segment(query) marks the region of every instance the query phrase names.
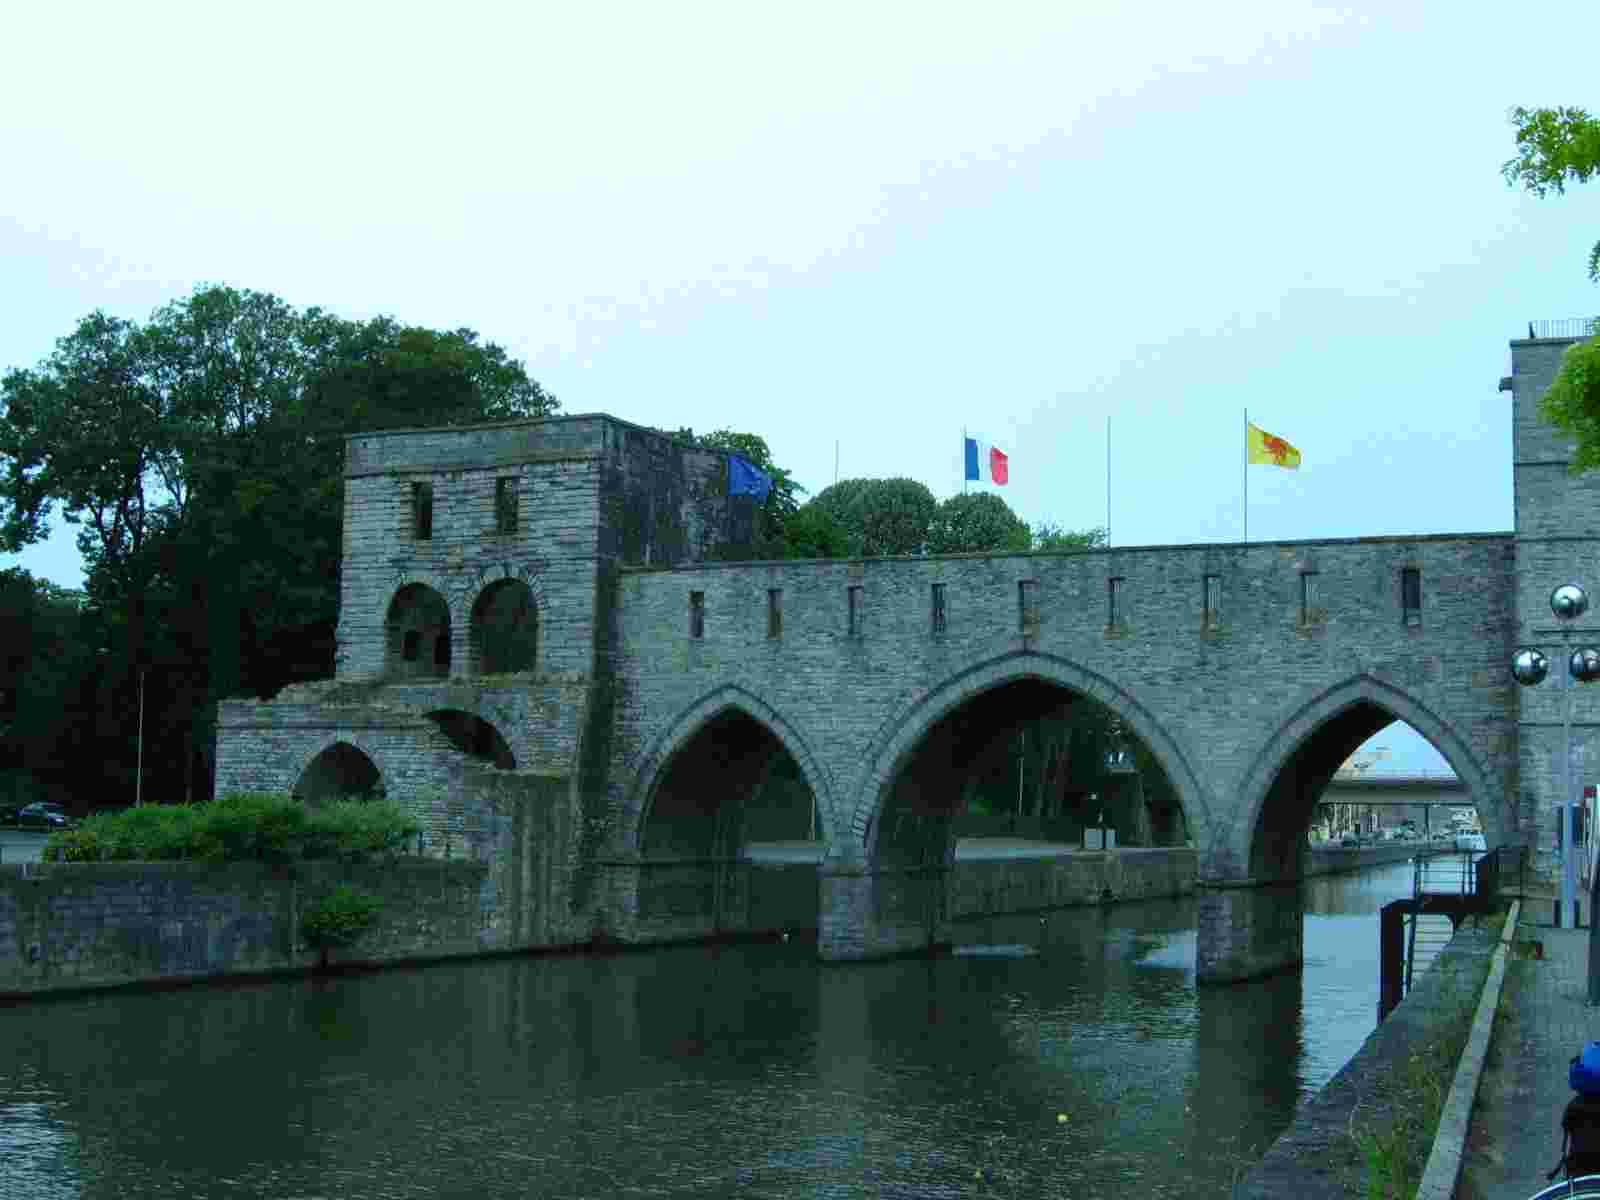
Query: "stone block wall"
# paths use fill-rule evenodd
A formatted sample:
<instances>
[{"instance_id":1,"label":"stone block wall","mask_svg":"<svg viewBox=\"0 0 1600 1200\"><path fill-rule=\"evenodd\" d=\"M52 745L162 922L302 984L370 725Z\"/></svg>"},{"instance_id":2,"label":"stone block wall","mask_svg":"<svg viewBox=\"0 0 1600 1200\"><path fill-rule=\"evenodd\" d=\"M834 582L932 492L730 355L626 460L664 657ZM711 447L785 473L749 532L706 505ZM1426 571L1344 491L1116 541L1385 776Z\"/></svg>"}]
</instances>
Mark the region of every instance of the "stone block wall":
<instances>
[{"instance_id":1,"label":"stone block wall","mask_svg":"<svg viewBox=\"0 0 1600 1200\"><path fill-rule=\"evenodd\" d=\"M1577 795L1584 783L1600 783L1600 691L1575 685L1564 699L1561 686L1565 665L1559 626L1549 607L1550 591L1566 582L1577 582L1589 592L1591 609L1572 632L1578 643L1600 646L1600 473L1570 474L1573 441L1541 419L1538 403L1558 372L1563 354L1576 343L1571 339L1513 340L1510 385L1514 417L1514 499L1516 514L1516 626L1513 644L1540 647L1551 660L1551 675L1539 686L1518 690L1519 788L1513 800L1528 843L1535 849L1534 872L1550 878L1556 874L1557 811L1563 788L1563 705L1570 698L1573 739L1572 782Z\"/></svg>"},{"instance_id":2,"label":"stone block wall","mask_svg":"<svg viewBox=\"0 0 1600 1200\"><path fill-rule=\"evenodd\" d=\"M310 968L319 954L300 940L300 920L308 907L343 883L384 901L374 928L355 943L332 952L333 961L375 964L568 945L587 937L565 903L572 871L570 781L560 776L472 768L482 776L471 780L450 859L408 857L385 864L296 863L287 865L162 863L46 864L0 866L0 995L161 982Z\"/></svg>"},{"instance_id":3,"label":"stone block wall","mask_svg":"<svg viewBox=\"0 0 1600 1200\"><path fill-rule=\"evenodd\" d=\"M379 962L483 952L487 947L480 901L481 864L412 861L393 866L355 867L318 863L276 869L259 864L36 864L30 867L0 867L0 996L305 969L315 964L319 954L300 942L299 919L308 906L343 882L380 897L385 905L373 930L346 951L333 953L336 960Z\"/></svg>"},{"instance_id":4,"label":"stone block wall","mask_svg":"<svg viewBox=\"0 0 1600 1200\"><path fill-rule=\"evenodd\" d=\"M836 853L865 852L885 784L935 720L954 707L1012 679L1041 678L1104 702L1155 752L1184 803L1189 829L1207 858L1203 870L1226 878L1243 875L1259 804L1296 745L1353 703L1370 702L1411 723L1438 745L1465 780L1489 830L1511 825L1514 703L1505 672L1511 622L1510 537L1498 534L1268 545L1128 548L1089 554L703 565L658 572L624 572L620 582L622 696L609 778L616 844L633 846L652 784L677 747L721 707L740 707L771 728L797 760L819 801ZM1409 566L1423 572L1421 624L1404 622L1400 572ZM1204 579L1221 579L1221 609L1214 627L1202 623ZM768 592L782 593L782 636L767 637ZM945 590L946 628L932 629L930 593L936 584ZM703 597L704 636L690 635L691 594ZM852 634L847 610L851 588L859 588L859 624ZM1314 604L1302 611L1302 575L1313 574ZM1025 615L1019 607L1025 582L1034 608ZM1109 612L1113 579L1120 609Z\"/></svg>"},{"instance_id":5,"label":"stone block wall","mask_svg":"<svg viewBox=\"0 0 1600 1200\"><path fill-rule=\"evenodd\" d=\"M1068 906L1192 895L1197 883L1197 851L1183 848L1149 848L1097 853L1077 852L1036 859L998 859L958 862L950 873L948 914L951 921Z\"/></svg>"}]
</instances>

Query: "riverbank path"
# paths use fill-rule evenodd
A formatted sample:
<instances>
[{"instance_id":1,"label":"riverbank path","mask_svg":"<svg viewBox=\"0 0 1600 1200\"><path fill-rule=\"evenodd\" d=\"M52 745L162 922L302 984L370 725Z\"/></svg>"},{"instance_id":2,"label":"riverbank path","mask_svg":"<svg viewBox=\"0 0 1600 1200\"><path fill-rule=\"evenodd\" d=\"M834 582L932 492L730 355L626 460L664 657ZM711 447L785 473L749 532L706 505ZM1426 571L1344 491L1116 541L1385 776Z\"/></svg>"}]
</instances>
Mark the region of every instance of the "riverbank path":
<instances>
[{"instance_id":1,"label":"riverbank path","mask_svg":"<svg viewBox=\"0 0 1600 1200\"><path fill-rule=\"evenodd\" d=\"M1589 1040L1600 1040L1600 1009L1586 1004L1589 931L1552 928L1552 906L1548 899L1529 894L1517 935L1519 951L1509 962L1500 1007L1472 1113L1456 1194L1457 1200L1526 1200L1547 1184L1545 1176L1561 1156L1561 1116L1572 1094L1568 1084L1569 1061ZM1542 948L1542 958L1528 956L1534 946Z\"/></svg>"}]
</instances>

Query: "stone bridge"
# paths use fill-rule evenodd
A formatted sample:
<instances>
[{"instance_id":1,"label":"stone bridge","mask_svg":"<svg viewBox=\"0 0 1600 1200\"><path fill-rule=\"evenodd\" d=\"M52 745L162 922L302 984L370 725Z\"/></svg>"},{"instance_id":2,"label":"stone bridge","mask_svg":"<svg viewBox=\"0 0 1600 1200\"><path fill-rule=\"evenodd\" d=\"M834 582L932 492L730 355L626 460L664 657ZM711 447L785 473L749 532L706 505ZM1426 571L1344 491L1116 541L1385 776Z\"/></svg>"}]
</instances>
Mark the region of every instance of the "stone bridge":
<instances>
[{"instance_id":1,"label":"stone bridge","mask_svg":"<svg viewBox=\"0 0 1600 1200\"><path fill-rule=\"evenodd\" d=\"M1567 473L1568 446L1538 422L1536 402L1570 340L1512 342L1516 531L1285 543L1116 548L1088 553L775 562L741 561L756 516L751 498L726 496L723 458L605 416L353 436L348 443L338 677L260 702L223 705L216 788L292 789L311 801L379 786L417 808L433 853L477 853L545 875L505 881L506 895L540 896L524 945L695 937L761 924L759 890L783 894L768 925L813 924L823 958L849 959L915 951L947 939L956 840L1004 788L1004 829L1062 842L1105 824L1141 847L1189 848L1200 886L1199 976L1238 979L1300 962L1299 882L1312 810L1335 770L1358 745L1396 718L1419 730L1455 769L1492 845L1549 842L1561 714L1554 686L1519 694L1507 671L1516 644L1544 644L1549 588L1583 573L1600 541L1596 485ZM1113 748L1093 795L1064 786L1087 712ZM1591 727L1597 708L1581 695L1576 724Z\"/></svg>"}]
</instances>

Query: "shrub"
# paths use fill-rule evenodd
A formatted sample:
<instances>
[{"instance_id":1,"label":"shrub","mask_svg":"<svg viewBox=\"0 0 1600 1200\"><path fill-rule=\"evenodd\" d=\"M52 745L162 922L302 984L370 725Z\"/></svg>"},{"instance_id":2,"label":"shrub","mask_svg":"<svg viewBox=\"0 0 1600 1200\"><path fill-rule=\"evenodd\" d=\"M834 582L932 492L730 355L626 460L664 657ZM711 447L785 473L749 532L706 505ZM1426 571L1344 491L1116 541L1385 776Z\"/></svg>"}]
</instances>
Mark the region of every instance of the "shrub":
<instances>
[{"instance_id":1,"label":"shrub","mask_svg":"<svg viewBox=\"0 0 1600 1200\"><path fill-rule=\"evenodd\" d=\"M183 859L205 861L290 861L301 858L338 858L350 861L397 855L422 828L413 816L398 804L384 800L335 802L312 812L292 797L269 793L231 793L200 805L149 805L92 815L79 828L52 834L42 854L47 861L153 861Z\"/></svg>"},{"instance_id":2,"label":"shrub","mask_svg":"<svg viewBox=\"0 0 1600 1200\"><path fill-rule=\"evenodd\" d=\"M226 861L255 860L283 862L298 856L308 815L303 805L287 796L263 793L231 793L200 807L199 833L211 836L216 857Z\"/></svg>"},{"instance_id":3,"label":"shrub","mask_svg":"<svg viewBox=\"0 0 1600 1200\"><path fill-rule=\"evenodd\" d=\"M335 857L349 861L398 855L421 828L416 819L399 806L382 802L332 801L310 815L307 824L306 857Z\"/></svg>"},{"instance_id":4,"label":"shrub","mask_svg":"<svg viewBox=\"0 0 1600 1200\"><path fill-rule=\"evenodd\" d=\"M301 931L305 939L324 953L331 947L344 946L354 941L369 928L383 906L381 898L357 890L347 885L342 885L309 907L302 916Z\"/></svg>"},{"instance_id":5,"label":"shrub","mask_svg":"<svg viewBox=\"0 0 1600 1200\"><path fill-rule=\"evenodd\" d=\"M98 838L92 829L81 828L56 832L48 839L43 856L50 861L75 862L91 862L100 860L101 849Z\"/></svg>"}]
</instances>

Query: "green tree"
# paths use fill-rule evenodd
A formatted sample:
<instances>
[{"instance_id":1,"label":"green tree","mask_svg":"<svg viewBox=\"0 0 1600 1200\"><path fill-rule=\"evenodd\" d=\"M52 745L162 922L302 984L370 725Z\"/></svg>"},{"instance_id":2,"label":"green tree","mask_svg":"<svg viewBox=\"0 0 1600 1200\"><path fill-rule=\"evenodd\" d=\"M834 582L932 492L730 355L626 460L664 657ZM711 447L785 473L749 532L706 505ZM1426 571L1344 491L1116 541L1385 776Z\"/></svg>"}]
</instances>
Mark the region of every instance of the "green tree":
<instances>
[{"instance_id":1,"label":"green tree","mask_svg":"<svg viewBox=\"0 0 1600 1200\"><path fill-rule=\"evenodd\" d=\"M88 731L82 723L86 712L81 701L84 685L97 666L81 635L77 597L18 567L0 571L0 767L24 772L38 780L62 776L77 759Z\"/></svg>"},{"instance_id":2,"label":"green tree","mask_svg":"<svg viewBox=\"0 0 1600 1200\"><path fill-rule=\"evenodd\" d=\"M850 554L850 539L843 527L829 514L811 502L800 507L784 527L785 542L783 557L791 559L830 559L846 557Z\"/></svg>"},{"instance_id":3,"label":"green tree","mask_svg":"<svg viewBox=\"0 0 1600 1200\"><path fill-rule=\"evenodd\" d=\"M849 540L850 555L871 557L921 554L926 552L930 527L938 510L938 502L924 484L907 478L843 480L823 490L811 503L834 520L845 532Z\"/></svg>"},{"instance_id":4,"label":"green tree","mask_svg":"<svg viewBox=\"0 0 1600 1200\"><path fill-rule=\"evenodd\" d=\"M1035 525L1032 533L1033 549L1040 551L1067 552L1100 549L1106 546L1106 533L1103 528L1097 527L1081 531L1066 530L1053 522L1045 521Z\"/></svg>"},{"instance_id":5,"label":"green tree","mask_svg":"<svg viewBox=\"0 0 1600 1200\"><path fill-rule=\"evenodd\" d=\"M550 414L559 406L504 350L469 330L439 331L404 325L390 317L351 322L315 308L300 311L269 294L207 285L156 311L144 326L93 312L34 369L8 371L0 382L0 550L14 551L43 537L56 507L80 529L96 650L110 651L96 670L98 738L126 747L127 754L103 748L79 756L114 763L133 759L141 679L146 703L146 788L190 793L210 745L216 700L235 695L271 695L288 682L332 675L343 508L343 453L346 434L400 426L456 424Z\"/></svg>"},{"instance_id":6,"label":"green tree","mask_svg":"<svg viewBox=\"0 0 1600 1200\"><path fill-rule=\"evenodd\" d=\"M952 496L939 504L928 529L927 550L933 554L948 554L990 552L999 553L1026 552L1032 548L1032 537L1027 523L1017 516L1000 496L985 491Z\"/></svg>"},{"instance_id":7,"label":"green tree","mask_svg":"<svg viewBox=\"0 0 1600 1200\"><path fill-rule=\"evenodd\" d=\"M1529 109L1518 107L1509 116L1516 129L1517 156L1501 166L1505 179L1542 198L1549 193L1564 194L1566 184L1586 182L1600 172L1600 121L1578 107ZM1600 467L1600 341L1592 336L1567 350L1555 381L1541 401L1546 418L1578 440L1571 469L1582 472ZM1588 258L1588 277L1600 283L1600 241L1596 242ZM1600 317L1590 323L1590 335L1600 333Z\"/></svg>"},{"instance_id":8,"label":"green tree","mask_svg":"<svg viewBox=\"0 0 1600 1200\"><path fill-rule=\"evenodd\" d=\"M1600 171L1600 122L1582 109L1570 107L1531 109L1516 107L1509 116L1516 129L1517 156L1502 165L1502 173L1510 185L1518 185L1541 198L1551 192L1562 195L1568 182L1586 182ZM1588 268L1590 279L1600 283L1600 242L1596 242L1589 256Z\"/></svg>"}]
</instances>

